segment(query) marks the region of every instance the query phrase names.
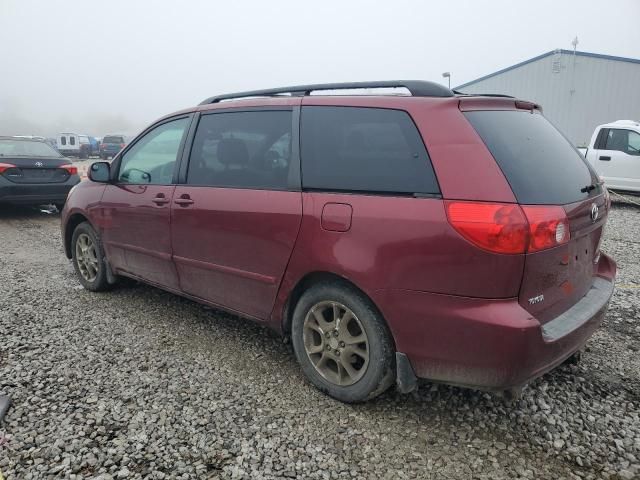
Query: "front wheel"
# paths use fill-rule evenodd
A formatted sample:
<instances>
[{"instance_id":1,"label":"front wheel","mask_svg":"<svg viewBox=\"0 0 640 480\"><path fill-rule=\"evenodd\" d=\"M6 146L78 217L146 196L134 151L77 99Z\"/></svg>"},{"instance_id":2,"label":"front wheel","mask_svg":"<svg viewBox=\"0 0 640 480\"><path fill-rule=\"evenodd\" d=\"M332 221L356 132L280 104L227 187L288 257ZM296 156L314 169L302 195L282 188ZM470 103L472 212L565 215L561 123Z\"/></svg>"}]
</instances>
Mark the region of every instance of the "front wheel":
<instances>
[{"instance_id":1,"label":"front wheel","mask_svg":"<svg viewBox=\"0 0 640 480\"><path fill-rule=\"evenodd\" d=\"M351 286L337 281L315 285L303 294L294 310L292 322L292 342L296 356L306 377L317 388L332 397L347 403L363 402L376 397L387 389L395 380L394 349L392 339L384 320L368 298Z\"/></svg>"},{"instance_id":2,"label":"front wheel","mask_svg":"<svg viewBox=\"0 0 640 480\"><path fill-rule=\"evenodd\" d=\"M83 222L76 227L72 236L72 260L76 274L83 287L91 291L103 291L108 290L110 286L107 280L107 267L105 263L103 250L99 236L88 222Z\"/></svg>"}]
</instances>

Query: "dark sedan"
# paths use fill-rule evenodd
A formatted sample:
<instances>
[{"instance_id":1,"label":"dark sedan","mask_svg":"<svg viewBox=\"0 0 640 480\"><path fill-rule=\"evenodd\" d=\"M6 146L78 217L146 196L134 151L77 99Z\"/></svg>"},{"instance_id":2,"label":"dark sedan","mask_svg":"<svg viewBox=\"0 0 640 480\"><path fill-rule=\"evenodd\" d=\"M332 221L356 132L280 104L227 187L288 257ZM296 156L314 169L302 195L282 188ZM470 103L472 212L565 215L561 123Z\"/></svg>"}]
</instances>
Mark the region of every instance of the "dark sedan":
<instances>
[{"instance_id":1,"label":"dark sedan","mask_svg":"<svg viewBox=\"0 0 640 480\"><path fill-rule=\"evenodd\" d=\"M28 205L55 204L60 210L65 203L68 193L72 187L80 182L77 167L72 165L70 161L59 153L44 141L26 138L12 137L0 137L0 203L6 203Z\"/></svg>"}]
</instances>

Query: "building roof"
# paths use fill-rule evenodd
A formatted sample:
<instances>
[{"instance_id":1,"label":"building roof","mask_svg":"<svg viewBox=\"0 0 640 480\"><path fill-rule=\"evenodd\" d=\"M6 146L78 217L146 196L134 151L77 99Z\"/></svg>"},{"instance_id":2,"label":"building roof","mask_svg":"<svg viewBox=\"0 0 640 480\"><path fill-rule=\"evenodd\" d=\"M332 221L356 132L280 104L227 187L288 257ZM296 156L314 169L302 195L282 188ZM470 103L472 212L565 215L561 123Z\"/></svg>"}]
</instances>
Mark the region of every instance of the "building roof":
<instances>
[{"instance_id":1,"label":"building roof","mask_svg":"<svg viewBox=\"0 0 640 480\"><path fill-rule=\"evenodd\" d=\"M568 54L574 54L573 50L557 49L558 50L553 50L511 66L462 84L453 88L456 90L509 71L539 60L557 53ZM587 52L576 51L574 55L579 56L624 62L640 64L640 59L635 59L631 58L607 55Z\"/></svg>"}]
</instances>

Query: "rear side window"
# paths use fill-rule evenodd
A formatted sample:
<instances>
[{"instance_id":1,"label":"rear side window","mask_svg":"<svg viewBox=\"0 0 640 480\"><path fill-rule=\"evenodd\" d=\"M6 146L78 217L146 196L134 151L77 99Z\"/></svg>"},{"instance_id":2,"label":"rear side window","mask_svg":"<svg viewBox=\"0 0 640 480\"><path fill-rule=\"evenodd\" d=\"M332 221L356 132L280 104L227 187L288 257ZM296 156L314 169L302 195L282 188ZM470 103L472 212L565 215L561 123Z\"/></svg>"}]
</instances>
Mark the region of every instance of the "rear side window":
<instances>
[{"instance_id":1,"label":"rear side window","mask_svg":"<svg viewBox=\"0 0 640 480\"><path fill-rule=\"evenodd\" d=\"M579 201L601 193L600 186L588 193L587 186L598 183L597 177L585 160L568 141L543 115L526 111L473 111L464 113L489 149L505 176L519 203L526 204L554 204L561 205Z\"/></svg>"},{"instance_id":2,"label":"rear side window","mask_svg":"<svg viewBox=\"0 0 640 480\"><path fill-rule=\"evenodd\" d=\"M235 188L249 188L283 190L288 189L288 179L291 156L292 126L292 111L248 111L210 114L201 116L192 146L187 176L187 184Z\"/></svg>"},{"instance_id":3,"label":"rear side window","mask_svg":"<svg viewBox=\"0 0 640 480\"><path fill-rule=\"evenodd\" d=\"M412 194L417 193L438 194L439 190L436 178L425 147L414 123L406 112L397 110L373 108L309 106L302 108L301 121L301 144L302 182L303 188L334 191L351 191L392 194Z\"/></svg>"}]
</instances>

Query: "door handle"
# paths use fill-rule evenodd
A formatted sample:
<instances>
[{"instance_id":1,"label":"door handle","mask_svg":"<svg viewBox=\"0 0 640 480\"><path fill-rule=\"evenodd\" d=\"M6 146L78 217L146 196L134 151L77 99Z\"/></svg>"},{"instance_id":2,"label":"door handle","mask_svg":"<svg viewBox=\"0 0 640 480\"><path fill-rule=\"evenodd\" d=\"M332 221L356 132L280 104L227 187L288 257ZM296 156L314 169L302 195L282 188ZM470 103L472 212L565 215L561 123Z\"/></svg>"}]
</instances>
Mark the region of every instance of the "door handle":
<instances>
[{"instance_id":1,"label":"door handle","mask_svg":"<svg viewBox=\"0 0 640 480\"><path fill-rule=\"evenodd\" d=\"M160 194L158 195L152 199L152 202L159 206L166 204L170 202L171 201L162 194Z\"/></svg>"},{"instance_id":2,"label":"door handle","mask_svg":"<svg viewBox=\"0 0 640 480\"><path fill-rule=\"evenodd\" d=\"M183 194L181 197L174 200L174 203L179 205L182 206L187 206L192 204L195 202L188 196L190 195Z\"/></svg>"},{"instance_id":3,"label":"door handle","mask_svg":"<svg viewBox=\"0 0 640 480\"><path fill-rule=\"evenodd\" d=\"M604 161L610 161L611 159L611 157L609 156L601 156L600 155L599 160Z\"/></svg>"}]
</instances>

